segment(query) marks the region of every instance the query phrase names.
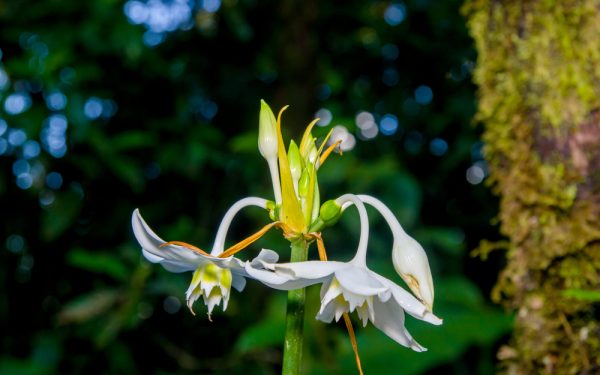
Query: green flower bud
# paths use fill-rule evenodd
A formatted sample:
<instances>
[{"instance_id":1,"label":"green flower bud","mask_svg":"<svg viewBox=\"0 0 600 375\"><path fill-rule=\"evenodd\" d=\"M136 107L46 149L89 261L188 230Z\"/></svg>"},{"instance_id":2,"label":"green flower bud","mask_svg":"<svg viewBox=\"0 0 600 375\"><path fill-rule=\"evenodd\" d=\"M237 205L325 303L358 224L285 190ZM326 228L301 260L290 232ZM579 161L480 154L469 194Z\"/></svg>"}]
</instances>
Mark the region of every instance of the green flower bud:
<instances>
[{"instance_id":1,"label":"green flower bud","mask_svg":"<svg viewBox=\"0 0 600 375\"><path fill-rule=\"evenodd\" d=\"M296 183L298 182L301 176L302 172L302 159L298 147L294 141L292 140L289 147L288 153L288 157L290 168L291 173L293 181Z\"/></svg>"},{"instance_id":2,"label":"green flower bud","mask_svg":"<svg viewBox=\"0 0 600 375\"><path fill-rule=\"evenodd\" d=\"M302 172L301 176L298 183L298 195L301 197L307 197L307 196L309 192L311 180L310 182L310 173L307 167Z\"/></svg>"},{"instance_id":3,"label":"green flower bud","mask_svg":"<svg viewBox=\"0 0 600 375\"><path fill-rule=\"evenodd\" d=\"M329 200L324 202L320 209L320 213L319 218L328 226L334 225L338 221L342 214L342 207L334 200Z\"/></svg>"}]
</instances>

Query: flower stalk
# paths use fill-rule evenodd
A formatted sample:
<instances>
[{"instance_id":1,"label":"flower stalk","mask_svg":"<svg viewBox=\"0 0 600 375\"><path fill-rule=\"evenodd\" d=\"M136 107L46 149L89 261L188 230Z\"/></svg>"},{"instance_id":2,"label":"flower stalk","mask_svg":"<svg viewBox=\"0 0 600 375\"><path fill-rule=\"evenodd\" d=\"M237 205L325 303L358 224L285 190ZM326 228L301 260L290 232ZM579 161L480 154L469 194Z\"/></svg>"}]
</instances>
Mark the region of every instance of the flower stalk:
<instances>
[{"instance_id":1,"label":"flower stalk","mask_svg":"<svg viewBox=\"0 0 600 375\"><path fill-rule=\"evenodd\" d=\"M288 291L286 318L286 329L284 343L283 364L282 375L296 375L301 373L302 356L303 348L303 333L305 306L305 287ZM291 243L291 262L302 262L307 260L309 242L303 238L299 238Z\"/></svg>"}]
</instances>

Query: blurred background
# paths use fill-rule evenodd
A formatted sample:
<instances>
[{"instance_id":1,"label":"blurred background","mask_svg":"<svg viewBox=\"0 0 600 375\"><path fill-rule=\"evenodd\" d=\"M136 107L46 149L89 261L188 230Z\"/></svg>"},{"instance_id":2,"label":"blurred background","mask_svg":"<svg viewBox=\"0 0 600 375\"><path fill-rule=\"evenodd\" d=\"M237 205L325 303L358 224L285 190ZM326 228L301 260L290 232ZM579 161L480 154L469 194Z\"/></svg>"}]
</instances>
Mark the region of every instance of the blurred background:
<instances>
[{"instance_id":1,"label":"blurred background","mask_svg":"<svg viewBox=\"0 0 600 375\"><path fill-rule=\"evenodd\" d=\"M485 263L470 255L482 239L498 240L497 201L485 185L487 169L481 153L480 130L472 121L476 104L471 75L476 55L460 12L461 0L349 1L345 2L226 0L44 0L32 1L0 1L0 201L3 215L0 230L0 374L90 373L95 374L275 374L280 372L285 313L285 294L250 281L242 294L233 291L226 313L217 308L210 323L200 302L195 318L185 306L185 292L192 274L172 274L144 260L130 228L131 212L137 207L161 238L188 242L209 249L221 218L230 204L248 194L273 198L267 167L257 150L259 100L263 97L275 110L290 103L284 119L284 137L298 139L305 125L316 116L321 118L314 134L321 138L334 127L345 139L343 156L333 155L319 172L322 201L350 192L375 195L391 207L407 231L423 244L429 255L436 291L435 313L445 320L440 328L407 318L408 329L429 352L417 354L397 344L371 325L364 328L354 321L363 367L367 374L485 374L495 372L495 353L508 336L512 319L488 299L502 262L494 253ZM306 374L356 374L352 350L343 324L323 324L314 320L318 305L318 286L308 290L304 369ZM369 267L401 284L390 262L392 240L387 225L372 211ZM323 232L330 258L350 260L356 247L358 222L351 209L338 225ZM230 243L251 234L269 221L263 211L248 209L236 219L229 236ZM278 249L284 259L288 244L274 231L241 256L249 257L262 247Z\"/></svg>"}]
</instances>

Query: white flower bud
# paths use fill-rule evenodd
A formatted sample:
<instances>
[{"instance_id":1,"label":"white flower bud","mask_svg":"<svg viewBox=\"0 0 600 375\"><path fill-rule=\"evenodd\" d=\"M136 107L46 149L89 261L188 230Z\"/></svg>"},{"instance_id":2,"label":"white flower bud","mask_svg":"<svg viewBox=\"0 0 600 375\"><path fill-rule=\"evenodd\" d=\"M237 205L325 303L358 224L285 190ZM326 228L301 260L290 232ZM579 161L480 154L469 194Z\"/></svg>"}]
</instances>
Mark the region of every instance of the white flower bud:
<instances>
[{"instance_id":1,"label":"white flower bud","mask_svg":"<svg viewBox=\"0 0 600 375\"><path fill-rule=\"evenodd\" d=\"M278 147L278 143L276 121L274 114L268 105L264 100L261 100L261 106L259 118L259 134L258 145L261 155L268 161L273 159L277 159Z\"/></svg>"}]
</instances>

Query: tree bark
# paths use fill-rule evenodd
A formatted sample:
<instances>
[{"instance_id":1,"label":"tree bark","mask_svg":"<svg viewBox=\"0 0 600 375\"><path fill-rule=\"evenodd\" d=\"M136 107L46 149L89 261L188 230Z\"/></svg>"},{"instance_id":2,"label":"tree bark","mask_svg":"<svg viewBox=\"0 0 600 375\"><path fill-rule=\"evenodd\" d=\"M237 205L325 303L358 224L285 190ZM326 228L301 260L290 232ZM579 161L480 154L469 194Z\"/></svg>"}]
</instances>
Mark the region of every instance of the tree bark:
<instances>
[{"instance_id":1,"label":"tree bark","mask_svg":"<svg viewBox=\"0 0 600 375\"><path fill-rule=\"evenodd\" d=\"M581 297L586 291L600 291L600 3L591 0L573 1L508 1L470 0L463 8L479 55L474 77L479 89L479 106L477 121L484 123L485 153L490 172L489 184L500 197L500 232L509 239L505 242L507 262L493 291L493 298L516 311L514 331L510 344L503 346L498 353L503 371L512 374L600 374L600 346L599 301ZM479 250L484 255L498 244L482 243Z\"/></svg>"}]
</instances>

